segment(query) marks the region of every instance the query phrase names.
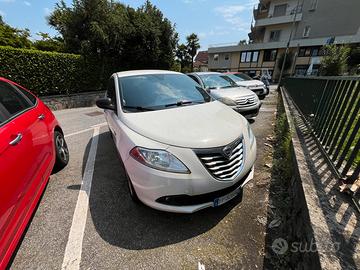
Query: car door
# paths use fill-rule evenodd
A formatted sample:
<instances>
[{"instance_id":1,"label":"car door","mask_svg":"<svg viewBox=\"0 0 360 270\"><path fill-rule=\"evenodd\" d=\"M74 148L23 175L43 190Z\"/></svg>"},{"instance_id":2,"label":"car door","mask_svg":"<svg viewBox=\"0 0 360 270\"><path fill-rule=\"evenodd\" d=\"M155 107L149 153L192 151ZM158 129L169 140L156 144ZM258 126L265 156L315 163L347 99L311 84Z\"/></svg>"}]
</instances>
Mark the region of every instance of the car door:
<instances>
[{"instance_id":1,"label":"car door","mask_svg":"<svg viewBox=\"0 0 360 270\"><path fill-rule=\"evenodd\" d=\"M34 96L19 89L7 82L0 81L0 190L0 259L4 257L10 243L29 210L29 205L35 194L34 187L40 183L43 179L41 173L44 168L44 163L51 150L49 142L49 134L42 114Z\"/></svg>"}]
</instances>

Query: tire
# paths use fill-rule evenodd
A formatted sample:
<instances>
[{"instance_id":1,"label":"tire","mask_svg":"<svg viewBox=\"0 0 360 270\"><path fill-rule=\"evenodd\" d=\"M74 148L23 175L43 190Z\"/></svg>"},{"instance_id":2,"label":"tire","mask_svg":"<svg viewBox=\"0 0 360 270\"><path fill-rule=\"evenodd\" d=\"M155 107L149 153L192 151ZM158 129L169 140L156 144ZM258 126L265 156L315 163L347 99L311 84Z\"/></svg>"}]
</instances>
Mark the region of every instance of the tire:
<instances>
[{"instance_id":1,"label":"tire","mask_svg":"<svg viewBox=\"0 0 360 270\"><path fill-rule=\"evenodd\" d=\"M57 131L54 131L54 135L55 153L56 156L55 160L55 164L53 169L53 173L59 172L61 170L68 164L69 160L69 151L64 136L61 132Z\"/></svg>"},{"instance_id":2,"label":"tire","mask_svg":"<svg viewBox=\"0 0 360 270\"><path fill-rule=\"evenodd\" d=\"M260 100L264 100L266 96L267 95L262 95L258 96Z\"/></svg>"},{"instance_id":3,"label":"tire","mask_svg":"<svg viewBox=\"0 0 360 270\"><path fill-rule=\"evenodd\" d=\"M133 186L130 178L128 174L125 169L125 173L127 181L127 185L129 190L129 194L132 200L136 203L140 203L140 201Z\"/></svg>"}]
</instances>

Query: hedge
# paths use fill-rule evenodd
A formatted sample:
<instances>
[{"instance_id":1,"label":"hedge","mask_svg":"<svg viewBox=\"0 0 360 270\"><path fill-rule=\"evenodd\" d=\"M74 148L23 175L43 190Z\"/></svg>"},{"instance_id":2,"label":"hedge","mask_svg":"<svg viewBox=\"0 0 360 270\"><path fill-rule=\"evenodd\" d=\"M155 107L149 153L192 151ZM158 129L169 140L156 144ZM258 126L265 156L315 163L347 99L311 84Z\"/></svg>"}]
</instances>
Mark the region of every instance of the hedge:
<instances>
[{"instance_id":1,"label":"hedge","mask_svg":"<svg viewBox=\"0 0 360 270\"><path fill-rule=\"evenodd\" d=\"M24 49L18 49L10 47L4 47L0 46L0 77L4 77L20 84L29 89L34 93L40 96L77 93L78 92L102 90L104 82L108 78L110 74L102 69L100 64L93 60L87 60L83 57L79 55Z\"/></svg>"}]
</instances>

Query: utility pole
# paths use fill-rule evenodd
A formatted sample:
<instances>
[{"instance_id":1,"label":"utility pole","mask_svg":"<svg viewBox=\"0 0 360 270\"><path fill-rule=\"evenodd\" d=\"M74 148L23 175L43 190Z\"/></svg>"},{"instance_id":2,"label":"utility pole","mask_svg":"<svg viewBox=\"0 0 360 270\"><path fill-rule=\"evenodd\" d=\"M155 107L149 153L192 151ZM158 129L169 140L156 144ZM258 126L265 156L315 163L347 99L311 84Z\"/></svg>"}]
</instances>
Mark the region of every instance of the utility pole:
<instances>
[{"instance_id":1,"label":"utility pole","mask_svg":"<svg viewBox=\"0 0 360 270\"><path fill-rule=\"evenodd\" d=\"M295 10L295 13L292 25L291 30L289 37L289 40L288 40L286 49L283 61L281 70L279 79L277 91L278 90L279 92L280 88L280 84L281 86L284 71L285 65L289 51L289 49L293 33L295 28L297 15L298 13L299 8L300 0L298 0L297 3Z\"/></svg>"}]
</instances>

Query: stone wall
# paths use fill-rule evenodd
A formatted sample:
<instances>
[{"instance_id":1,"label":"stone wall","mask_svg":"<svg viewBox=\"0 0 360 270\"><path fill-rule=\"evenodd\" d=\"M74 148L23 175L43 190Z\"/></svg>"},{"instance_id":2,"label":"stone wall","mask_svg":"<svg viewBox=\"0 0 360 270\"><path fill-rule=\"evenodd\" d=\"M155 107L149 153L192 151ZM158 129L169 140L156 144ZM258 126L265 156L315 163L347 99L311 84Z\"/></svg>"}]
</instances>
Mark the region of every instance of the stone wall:
<instances>
[{"instance_id":1,"label":"stone wall","mask_svg":"<svg viewBox=\"0 0 360 270\"><path fill-rule=\"evenodd\" d=\"M46 96L40 97L41 100L52 110L59 110L73 108L94 106L97 99L103 97L105 93L104 91L98 91L94 92L87 92L68 95Z\"/></svg>"}]
</instances>

